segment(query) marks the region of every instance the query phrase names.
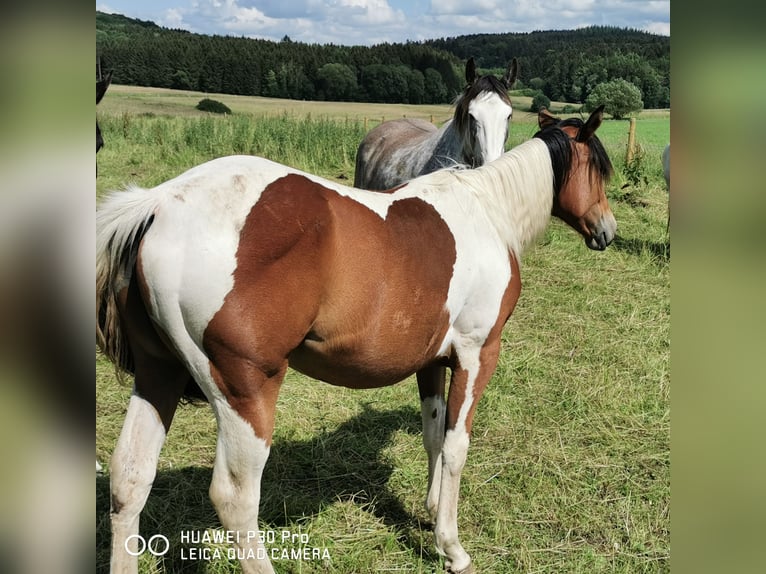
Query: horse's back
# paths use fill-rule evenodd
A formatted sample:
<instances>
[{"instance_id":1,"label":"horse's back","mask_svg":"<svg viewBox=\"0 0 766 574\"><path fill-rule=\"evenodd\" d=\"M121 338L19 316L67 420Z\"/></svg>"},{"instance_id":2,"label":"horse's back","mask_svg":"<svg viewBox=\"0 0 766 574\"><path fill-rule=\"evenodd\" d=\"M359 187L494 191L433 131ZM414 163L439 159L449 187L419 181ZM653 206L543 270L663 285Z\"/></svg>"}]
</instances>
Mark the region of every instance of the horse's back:
<instances>
[{"instance_id":1,"label":"horse's back","mask_svg":"<svg viewBox=\"0 0 766 574\"><path fill-rule=\"evenodd\" d=\"M388 190L420 174L420 170L430 155L433 146L426 142L439 130L433 124L421 119L400 119L385 122L369 131L360 144L357 151L354 187L373 190ZM423 148L418 150L419 145Z\"/></svg>"}]
</instances>

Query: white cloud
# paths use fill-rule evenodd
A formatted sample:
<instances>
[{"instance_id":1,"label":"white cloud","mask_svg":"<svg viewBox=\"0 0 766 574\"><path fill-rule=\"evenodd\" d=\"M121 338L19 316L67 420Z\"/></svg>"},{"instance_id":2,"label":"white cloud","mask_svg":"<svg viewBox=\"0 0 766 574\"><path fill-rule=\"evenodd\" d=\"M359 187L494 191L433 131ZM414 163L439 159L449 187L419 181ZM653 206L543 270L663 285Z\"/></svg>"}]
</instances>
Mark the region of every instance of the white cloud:
<instances>
[{"instance_id":1,"label":"white cloud","mask_svg":"<svg viewBox=\"0 0 766 574\"><path fill-rule=\"evenodd\" d=\"M430 9L426 17L429 23L438 25L438 36L457 35L484 32L517 32L553 29L571 29L594 25L607 25L643 29L657 33L669 34L669 25L662 20L669 17L669 0L636 1L632 0L549 0L545 3L522 0L431 0Z\"/></svg>"},{"instance_id":2,"label":"white cloud","mask_svg":"<svg viewBox=\"0 0 766 574\"><path fill-rule=\"evenodd\" d=\"M157 0L154 12L139 9L127 11L129 15L143 19L151 19L161 25L209 34L230 34L278 40L286 35L297 41L312 43L360 44L367 45L384 42L399 42L480 33L525 32L534 30L571 29L591 25L607 25L640 29L669 36L669 0L634 1L628 0L549 0L545 3L522 0L438 0L409 2L394 0ZM112 5L97 4L98 10L111 11L114 5L120 6L129 0L105 0Z\"/></svg>"},{"instance_id":3,"label":"white cloud","mask_svg":"<svg viewBox=\"0 0 766 574\"><path fill-rule=\"evenodd\" d=\"M329 5L325 15L328 20L337 18L337 21L342 21L343 17L350 17L353 22L358 25L375 25L397 23L403 23L405 19L404 13L399 10L395 10L390 6L386 0L336 0Z\"/></svg>"},{"instance_id":4,"label":"white cloud","mask_svg":"<svg viewBox=\"0 0 766 574\"><path fill-rule=\"evenodd\" d=\"M515 4L515 2L500 2L496 0L431 0L430 13L434 15L458 15L469 16L496 12L501 7Z\"/></svg>"},{"instance_id":5,"label":"white cloud","mask_svg":"<svg viewBox=\"0 0 766 574\"><path fill-rule=\"evenodd\" d=\"M670 22L651 22L642 29L645 31L654 34L666 36L670 36Z\"/></svg>"},{"instance_id":6,"label":"white cloud","mask_svg":"<svg viewBox=\"0 0 766 574\"><path fill-rule=\"evenodd\" d=\"M97 11L110 14L119 13L120 11L115 9L108 5L103 3L97 3L96 5L96 9Z\"/></svg>"},{"instance_id":7,"label":"white cloud","mask_svg":"<svg viewBox=\"0 0 766 574\"><path fill-rule=\"evenodd\" d=\"M166 10L162 17L156 22L158 25L174 29L185 29L187 26L184 20L182 11L177 8L171 8Z\"/></svg>"},{"instance_id":8,"label":"white cloud","mask_svg":"<svg viewBox=\"0 0 766 574\"><path fill-rule=\"evenodd\" d=\"M293 4L288 11L271 1L237 0L195 0L190 7L167 10L161 25L180 27L182 23L192 31L206 33L225 33L278 40L287 35L295 40L320 43L368 44L372 42L393 41L402 41L408 21L404 13L391 7L387 0L302 0L303 10L296 10ZM397 33L396 39L391 38L392 31Z\"/></svg>"}]
</instances>

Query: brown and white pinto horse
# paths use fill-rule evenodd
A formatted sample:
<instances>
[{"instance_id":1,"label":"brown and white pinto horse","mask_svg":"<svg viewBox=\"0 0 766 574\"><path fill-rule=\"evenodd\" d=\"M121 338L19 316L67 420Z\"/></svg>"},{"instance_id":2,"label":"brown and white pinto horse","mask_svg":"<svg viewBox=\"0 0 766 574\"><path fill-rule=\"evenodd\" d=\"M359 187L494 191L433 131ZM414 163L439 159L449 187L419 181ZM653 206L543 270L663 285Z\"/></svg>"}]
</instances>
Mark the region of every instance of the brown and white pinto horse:
<instances>
[{"instance_id":1,"label":"brown and white pinto horse","mask_svg":"<svg viewBox=\"0 0 766 574\"><path fill-rule=\"evenodd\" d=\"M354 186L362 189L379 190L391 189L415 177L433 172L439 169L461 165L473 168L491 162L503 154L513 108L507 92L513 85L518 74L518 64L516 58L511 61L503 77L482 76L477 73L474 59L470 58L466 65L466 87L456 100L453 118L438 129L432 123L418 119L401 119L385 122L370 131L360 144L357 151Z\"/></svg>"},{"instance_id":2,"label":"brown and white pinto horse","mask_svg":"<svg viewBox=\"0 0 766 574\"><path fill-rule=\"evenodd\" d=\"M347 187L258 157L236 156L215 159L151 190L133 188L110 195L97 209L97 325L99 345L117 365L134 373L135 382L124 425L111 462L112 572L137 572L137 559L126 552L126 542L136 538L141 513L154 479L158 457L178 402L189 385L199 384L215 412L219 432L210 495L225 530L242 533L237 544L244 572L273 572L265 551L243 533L257 530L261 476L270 451L277 396L288 365L317 379L353 388L389 386L417 373L428 467L427 509L435 521L435 544L451 572L472 572L471 560L458 538L457 512L460 477L466 458L475 408L495 368L501 345L501 333L521 290L519 262L524 249L547 227L552 211L582 234L588 247L602 251L612 240L617 227L603 191L612 166L595 133L602 120L601 107L585 122L540 115L541 129L534 138L477 170L444 170L419 178L387 194ZM445 368L451 368L449 394L445 401Z\"/></svg>"}]
</instances>

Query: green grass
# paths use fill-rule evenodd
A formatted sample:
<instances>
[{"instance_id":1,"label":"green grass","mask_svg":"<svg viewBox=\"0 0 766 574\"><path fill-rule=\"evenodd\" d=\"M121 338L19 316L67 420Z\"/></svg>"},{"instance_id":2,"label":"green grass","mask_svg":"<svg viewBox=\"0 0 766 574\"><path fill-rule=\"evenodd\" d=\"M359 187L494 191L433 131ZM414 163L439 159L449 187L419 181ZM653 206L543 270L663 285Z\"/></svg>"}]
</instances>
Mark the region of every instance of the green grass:
<instances>
[{"instance_id":1,"label":"green grass","mask_svg":"<svg viewBox=\"0 0 766 574\"><path fill-rule=\"evenodd\" d=\"M645 181L628 187L622 173L628 122L606 121L599 132L618 170L607 193L618 222L618 238L604 253L590 252L576 233L555 219L539 245L522 259L522 297L505 330L500 363L477 409L471 447L462 479L458 520L463 543L481 573L669 573L669 256L666 195L658 158L646 153ZM356 391L331 387L290 371L280 395L273 446L262 484L261 529L307 533L312 547L328 548L331 561L275 561L278 573L441 572L444 566L433 547L431 526L424 510L426 458L421 441L417 388L413 380L380 390ZM150 110L99 114L107 146L99 155L99 192L130 181L151 186L207 159L229 153L256 153L341 180L352 180L355 148L364 131L360 121L339 116L280 112L255 116L241 112L229 117L173 116ZM235 560L182 561L180 531L221 528L207 495L215 449L215 423L208 406L180 407L160 459L157 479L140 523L142 535L166 534L172 551L165 559L141 556L141 573L239 573ZM97 479L97 572L107 571L109 552L108 461L122 424L131 388L117 384L111 365L97 355L97 457L107 465L107 475ZM639 119L637 137L642 147L663 146L669 134L668 117ZM535 125L516 112L511 130L513 144L532 134Z\"/></svg>"},{"instance_id":2,"label":"green grass","mask_svg":"<svg viewBox=\"0 0 766 574\"><path fill-rule=\"evenodd\" d=\"M135 115L125 112L116 116L104 115L98 120L107 144L98 155L99 173L97 184L99 190L116 188L130 181L146 186L156 185L179 174L192 166L216 157L234 154L261 155L321 175L340 180L353 180L356 148L364 135L363 123L355 120L335 120L327 117L297 116L287 113L271 116L233 115L223 117L212 115L197 117L173 117L162 115Z\"/></svg>"}]
</instances>

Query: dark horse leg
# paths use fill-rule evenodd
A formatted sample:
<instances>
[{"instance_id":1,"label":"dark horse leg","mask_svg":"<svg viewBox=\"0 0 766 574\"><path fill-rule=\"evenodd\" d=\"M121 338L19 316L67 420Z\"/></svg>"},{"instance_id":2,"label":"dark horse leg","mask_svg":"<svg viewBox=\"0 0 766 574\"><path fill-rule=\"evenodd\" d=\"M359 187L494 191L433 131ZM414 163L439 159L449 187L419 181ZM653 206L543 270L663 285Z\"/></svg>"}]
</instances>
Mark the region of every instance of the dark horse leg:
<instances>
[{"instance_id":1,"label":"dark horse leg","mask_svg":"<svg viewBox=\"0 0 766 574\"><path fill-rule=\"evenodd\" d=\"M444 439L446 406L445 397L445 387L446 367L439 365L431 365L417 372L417 378L420 397L423 431L423 444L428 456L428 478L427 495L425 501L425 508L435 525L437 514L441 481L442 459L442 448Z\"/></svg>"},{"instance_id":2,"label":"dark horse leg","mask_svg":"<svg viewBox=\"0 0 766 574\"><path fill-rule=\"evenodd\" d=\"M112 547L111 574L136 574L138 569L136 554L141 548L138 543L139 517L147 499L155 476L159 455L178 403L190 378L188 371L163 342L153 327L140 299L135 281L132 281L125 294L120 310L134 360L135 381L124 424L110 463Z\"/></svg>"}]
</instances>

